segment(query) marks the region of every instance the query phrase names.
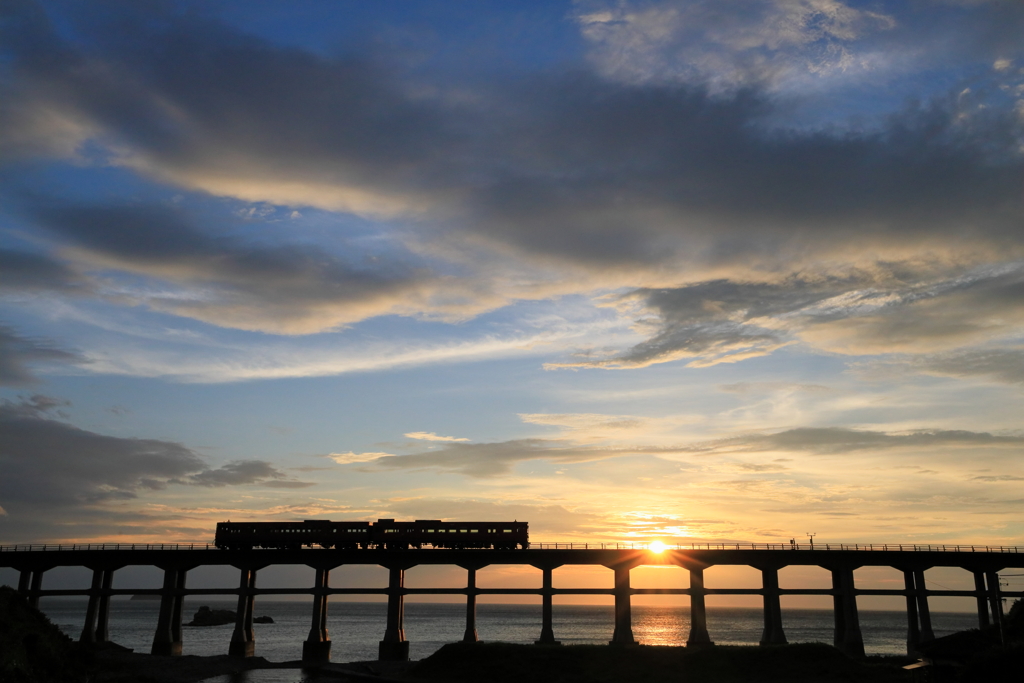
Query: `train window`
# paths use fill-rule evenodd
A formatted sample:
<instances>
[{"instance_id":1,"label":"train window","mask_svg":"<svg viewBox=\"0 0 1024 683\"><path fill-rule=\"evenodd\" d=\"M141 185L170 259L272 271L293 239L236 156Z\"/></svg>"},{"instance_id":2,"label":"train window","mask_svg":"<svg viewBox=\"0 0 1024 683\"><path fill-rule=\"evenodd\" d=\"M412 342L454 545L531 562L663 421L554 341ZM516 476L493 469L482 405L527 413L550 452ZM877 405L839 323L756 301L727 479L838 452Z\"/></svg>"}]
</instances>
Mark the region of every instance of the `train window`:
<instances>
[{"instance_id":1,"label":"train window","mask_svg":"<svg viewBox=\"0 0 1024 683\"><path fill-rule=\"evenodd\" d=\"M512 529L506 529L505 528L504 533L512 533Z\"/></svg>"},{"instance_id":2,"label":"train window","mask_svg":"<svg viewBox=\"0 0 1024 683\"><path fill-rule=\"evenodd\" d=\"M479 533L477 529L470 529L470 533Z\"/></svg>"},{"instance_id":3,"label":"train window","mask_svg":"<svg viewBox=\"0 0 1024 683\"><path fill-rule=\"evenodd\" d=\"M467 529L460 529L459 532L462 533L466 533L467 531Z\"/></svg>"}]
</instances>

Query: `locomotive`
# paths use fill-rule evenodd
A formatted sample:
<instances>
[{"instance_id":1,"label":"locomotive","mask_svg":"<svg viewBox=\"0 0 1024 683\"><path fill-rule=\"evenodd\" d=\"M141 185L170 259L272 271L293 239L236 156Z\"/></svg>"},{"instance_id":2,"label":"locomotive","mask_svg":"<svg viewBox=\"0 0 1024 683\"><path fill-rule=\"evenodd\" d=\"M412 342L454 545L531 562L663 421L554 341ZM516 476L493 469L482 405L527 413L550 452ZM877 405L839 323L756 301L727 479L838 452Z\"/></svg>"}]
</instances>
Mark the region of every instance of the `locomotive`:
<instances>
[{"instance_id":1,"label":"locomotive","mask_svg":"<svg viewBox=\"0 0 1024 683\"><path fill-rule=\"evenodd\" d=\"M378 522L354 521L307 520L299 522L220 522L216 526L215 544L219 549L246 550L257 548L290 549L295 550L305 547L335 548L344 550L373 549L393 550L420 549L424 547L458 549L488 548L509 550L529 547L528 522L445 522L434 520L397 521L393 519L378 519Z\"/></svg>"}]
</instances>

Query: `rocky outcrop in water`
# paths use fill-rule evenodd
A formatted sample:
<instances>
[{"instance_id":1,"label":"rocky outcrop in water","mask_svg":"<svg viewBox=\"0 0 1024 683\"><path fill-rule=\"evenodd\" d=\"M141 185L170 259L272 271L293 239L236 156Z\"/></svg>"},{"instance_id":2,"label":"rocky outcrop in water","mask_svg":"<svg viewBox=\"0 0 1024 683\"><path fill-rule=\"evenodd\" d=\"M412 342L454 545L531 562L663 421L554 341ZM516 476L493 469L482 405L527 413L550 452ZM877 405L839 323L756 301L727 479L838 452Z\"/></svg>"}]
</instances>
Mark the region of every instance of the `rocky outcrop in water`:
<instances>
[{"instance_id":1,"label":"rocky outcrop in water","mask_svg":"<svg viewBox=\"0 0 1024 683\"><path fill-rule=\"evenodd\" d=\"M228 624L233 624L236 620L236 612L232 610L215 610L205 605L200 607L194 616L192 621L186 624L189 626L212 626Z\"/></svg>"}]
</instances>

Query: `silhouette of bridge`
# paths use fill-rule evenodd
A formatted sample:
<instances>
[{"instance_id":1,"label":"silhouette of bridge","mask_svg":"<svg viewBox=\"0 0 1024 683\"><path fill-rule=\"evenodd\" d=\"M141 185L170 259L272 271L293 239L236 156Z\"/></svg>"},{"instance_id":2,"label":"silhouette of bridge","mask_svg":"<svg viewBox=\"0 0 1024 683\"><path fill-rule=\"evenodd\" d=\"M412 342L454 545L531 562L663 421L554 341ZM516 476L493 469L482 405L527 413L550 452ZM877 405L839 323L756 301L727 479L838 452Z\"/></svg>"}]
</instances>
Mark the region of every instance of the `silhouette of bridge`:
<instances>
[{"instance_id":1,"label":"silhouette of bridge","mask_svg":"<svg viewBox=\"0 0 1024 683\"><path fill-rule=\"evenodd\" d=\"M835 647L852 656L863 656L864 648L856 600L858 596L903 596L906 601L908 653L914 653L920 643L933 639L928 599L934 596L975 597L979 627L1002 626L1003 597L1024 597L1024 591L1001 591L998 573L1007 568L1024 568L1024 548L1002 546L874 544L702 544L670 547L659 553L639 544L537 543L526 550L454 549L386 550L269 549L221 550L207 544L100 544L0 546L0 566L20 571L18 589L36 607L41 596L89 596L81 642L108 642L109 602L114 595L157 595L161 602L151 652L162 656L182 653L182 604L186 595L236 595L239 604L228 653L243 657L254 656L253 608L256 595L313 595L310 633L302 645L304 661L329 661L331 645L326 626L330 595L382 595L387 597L386 625L379 647L380 660L407 660L409 646L403 627L405 595L465 595L466 603L465 641L476 642L476 602L478 595L539 595L543 604L538 644L558 644L551 624L554 595L611 595L614 599L614 628L611 645L635 644L631 621L631 595L689 595L690 604L689 648L714 645L706 625L706 595L757 595L763 598L764 627L760 641L762 645L786 644L781 615L781 595L824 595L833 597ZM488 565L529 565L541 570L541 585L534 588L483 588L476 586L476 572ZM406 588L404 572L419 565L453 565L467 571L465 588ZM604 566L614 572L612 588L554 588L551 581L554 568L572 565ZM689 588L635 588L630 585L630 570L641 565L676 565L689 572ZM314 585L307 588L255 588L256 572L271 565L304 565L315 569ZM389 584L383 588L331 587L330 571L343 565L378 565L389 570ZM761 588L706 588L703 570L720 565L749 566L761 571ZM187 588L186 579L189 570L210 565L233 566L241 572L237 588ZM831 572L832 584L829 588L780 588L778 571L787 566L819 566ZM129 565L154 566L163 570L163 586L155 589L112 588L113 574ZM904 574L904 589L858 589L853 578L856 568L878 566L895 568ZM934 567L958 567L974 574L974 590L927 589L923 572ZM78 565L93 570L89 589L43 589L43 576L49 569Z\"/></svg>"}]
</instances>

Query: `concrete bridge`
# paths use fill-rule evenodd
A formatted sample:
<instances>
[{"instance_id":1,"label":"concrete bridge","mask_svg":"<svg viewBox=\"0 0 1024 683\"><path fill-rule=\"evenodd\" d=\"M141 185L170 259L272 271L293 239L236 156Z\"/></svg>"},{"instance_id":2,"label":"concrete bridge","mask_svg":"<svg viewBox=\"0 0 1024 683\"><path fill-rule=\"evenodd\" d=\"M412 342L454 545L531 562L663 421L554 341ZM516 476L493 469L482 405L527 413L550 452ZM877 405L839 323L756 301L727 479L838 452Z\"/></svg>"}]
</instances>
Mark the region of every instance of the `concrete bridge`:
<instances>
[{"instance_id":1,"label":"concrete bridge","mask_svg":"<svg viewBox=\"0 0 1024 683\"><path fill-rule=\"evenodd\" d=\"M786 644L780 605L781 595L828 595L834 599L834 646L852 656L864 656L856 597L864 595L903 596L906 601L908 653L914 653L920 643L933 639L928 600L929 596L963 596L976 598L979 628L1002 623L1002 598L1024 596L1024 592L1001 592L998 571L1024 567L1024 548L976 546L746 544L675 546L658 553L641 546L617 544L536 544L527 550L445 549L401 550L220 550L205 544L176 545L94 544L86 545L0 546L0 566L20 571L18 589L35 605L44 596L89 596L81 642L108 641L109 603L113 595L154 594L161 598L151 653L174 656L182 653L182 603L185 595L236 595L238 600L237 618L228 653L241 657L254 656L253 608L256 595L313 595L310 631L302 649L304 661L329 661L331 644L326 627L329 595L387 595L386 627L378 649L380 660L407 660L409 644L403 630L405 595L466 595L465 641L476 642L476 600L479 595L540 595L543 604L538 644L557 644L552 627L552 598L557 595L612 595L614 599L614 629L611 645L632 645L631 595L670 594L690 596L691 623L686 645L693 647L714 645L706 625L706 595L758 595L763 598L764 622L761 645ZM529 565L542 571L541 585L535 588L481 588L476 585L476 571L494 564ZM419 565L454 565L468 572L465 588L409 588L404 585L405 571ZM613 588L553 588L552 570L566 565L594 565L612 569L615 578ZM689 572L690 588L632 588L629 571L640 565L676 565ZM307 588L255 588L256 572L270 565L304 565L315 569L315 584ZM331 587L329 571L343 565L380 565L390 572L387 588ZM761 570L761 588L705 588L704 570L715 565L742 565ZM818 566L831 572L831 588L779 588L778 570L793 565ZM188 571L206 565L228 565L241 571L237 588L187 588ZM156 589L112 589L113 573L129 565L155 566L163 570L163 586ZM924 571L934 567L958 567L974 574L974 590L932 590L925 587ZM893 567L904 574L904 589L860 589L854 585L854 569L873 566ZM44 572L68 565L92 569L91 587L79 590L43 589Z\"/></svg>"}]
</instances>

